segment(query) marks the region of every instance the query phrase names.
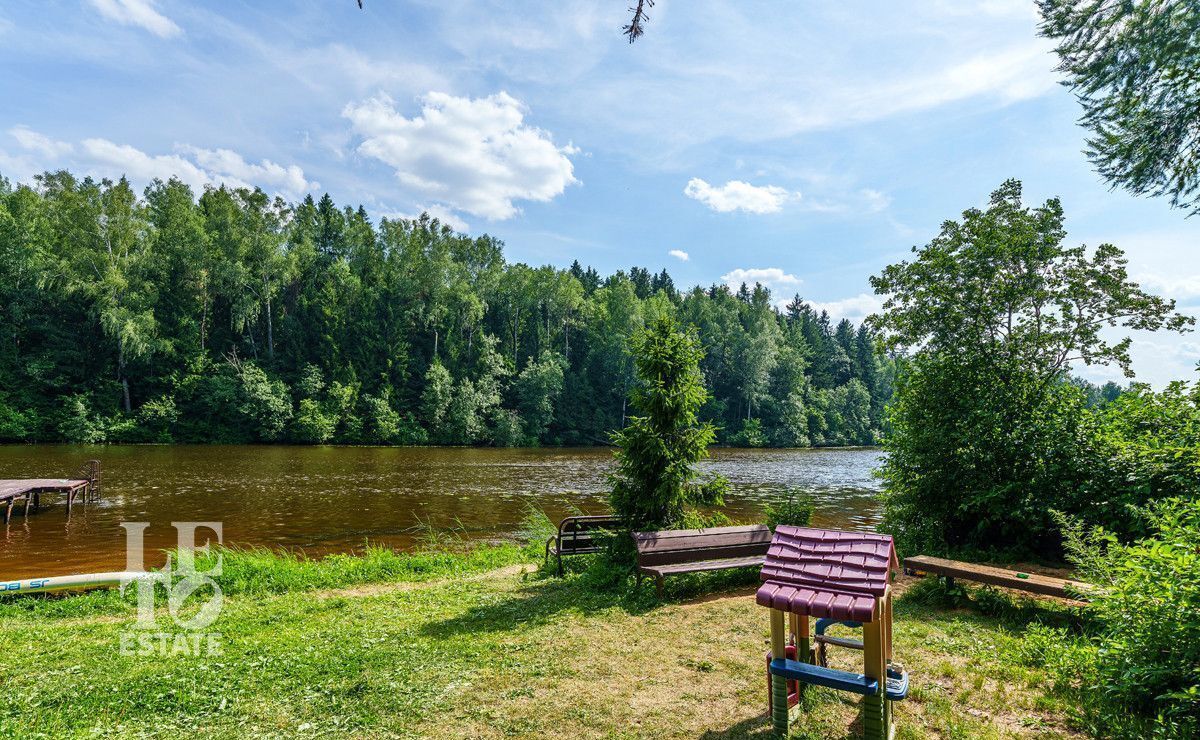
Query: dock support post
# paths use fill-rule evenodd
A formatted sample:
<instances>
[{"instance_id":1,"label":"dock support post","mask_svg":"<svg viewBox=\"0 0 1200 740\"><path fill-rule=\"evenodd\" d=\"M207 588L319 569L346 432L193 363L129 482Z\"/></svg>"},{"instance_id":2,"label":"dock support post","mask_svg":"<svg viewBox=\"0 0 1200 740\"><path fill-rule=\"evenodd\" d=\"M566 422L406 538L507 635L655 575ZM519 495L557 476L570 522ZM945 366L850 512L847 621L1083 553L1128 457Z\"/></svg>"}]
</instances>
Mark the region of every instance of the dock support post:
<instances>
[{"instance_id":1,"label":"dock support post","mask_svg":"<svg viewBox=\"0 0 1200 740\"><path fill-rule=\"evenodd\" d=\"M787 737L789 713L787 690L787 680L782 676L771 674L772 710L772 723L774 732L781 737ZM771 649L772 659L782 659L786 657L785 615L782 610L771 608L770 612L771 632Z\"/></svg>"}]
</instances>

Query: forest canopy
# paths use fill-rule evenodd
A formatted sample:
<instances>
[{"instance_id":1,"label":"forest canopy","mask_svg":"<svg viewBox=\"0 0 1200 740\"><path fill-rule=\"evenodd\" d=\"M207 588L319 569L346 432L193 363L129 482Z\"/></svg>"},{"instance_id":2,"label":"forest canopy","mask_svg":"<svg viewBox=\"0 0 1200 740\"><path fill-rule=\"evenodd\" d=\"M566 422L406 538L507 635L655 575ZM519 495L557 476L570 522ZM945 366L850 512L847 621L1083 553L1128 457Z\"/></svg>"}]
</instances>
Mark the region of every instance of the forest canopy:
<instances>
[{"instance_id":1,"label":"forest canopy","mask_svg":"<svg viewBox=\"0 0 1200 740\"><path fill-rule=\"evenodd\" d=\"M178 180L155 181L139 196L127 181L92 180L61 171L38 176L31 187L0 180L0 440L4 441L445 444L596 444L626 425L635 374L629 339L659 316L670 316L696 333L705 355L700 367L709 393L700 420L715 423L719 442L755 446L875 444L881 437L884 406L891 394L896 362L879 352L871 330L816 310L797 296L782 309L765 286L677 288L668 272L636 267L604 277L577 261L567 269L506 262L500 240L462 234L429 217L373 221L363 208L338 207L328 195L292 204L258 190L209 188L198 195Z\"/></svg>"}]
</instances>

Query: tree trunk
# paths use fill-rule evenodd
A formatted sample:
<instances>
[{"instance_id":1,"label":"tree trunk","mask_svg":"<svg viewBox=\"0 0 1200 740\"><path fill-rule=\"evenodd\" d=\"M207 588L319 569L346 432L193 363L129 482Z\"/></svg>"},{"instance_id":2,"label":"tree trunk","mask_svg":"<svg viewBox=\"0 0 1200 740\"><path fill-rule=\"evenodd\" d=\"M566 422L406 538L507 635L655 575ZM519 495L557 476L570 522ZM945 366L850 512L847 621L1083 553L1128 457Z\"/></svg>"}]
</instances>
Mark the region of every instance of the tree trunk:
<instances>
[{"instance_id":1,"label":"tree trunk","mask_svg":"<svg viewBox=\"0 0 1200 740\"><path fill-rule=\"evenodd\" d=\"M125 413L131 413L131 403L129 383L125 373L125 359L123 345L123 340L119 340L118 345L118 377L122 386L123 406Z\"/></svg>"},{"instance_id":2,"label":"tree trunk","mask_svg":"<svg viewBox=\"0 0 1200 740\"><path fill-rule=\"evenodd\" d=\"M266 301L266 312L267 332L268 354L269 358L273 361L274 357L273 330L272 307L269 292Z\"/></svg>"},{"instance_id":3,"label":"tree trunk","mask_svg":"<svg viewBox=\"0 0 1200 740\"><path fill-rule=\"evenodd\" d=\"M434 358L438 358L438 344L439 336L438 331L435 327L434 332L434 343L433 354Z\"/></svg>"}]
</instances>

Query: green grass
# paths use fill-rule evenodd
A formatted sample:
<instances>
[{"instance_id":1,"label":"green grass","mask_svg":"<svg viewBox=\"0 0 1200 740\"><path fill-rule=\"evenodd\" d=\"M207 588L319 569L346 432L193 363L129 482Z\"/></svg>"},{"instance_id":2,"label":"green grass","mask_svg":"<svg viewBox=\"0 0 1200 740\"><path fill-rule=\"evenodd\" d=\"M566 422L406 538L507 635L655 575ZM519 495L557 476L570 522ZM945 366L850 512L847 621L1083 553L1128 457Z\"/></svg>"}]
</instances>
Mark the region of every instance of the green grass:
<instances>
[{"instance_id":1,"label":"green grass","mask_svg":"<svg viewBox=\"0 0 1200 740\"><path fill-rule=\"evenodd\" d=\"M752 603L753 572L668 580L668 600L659 604L648 582L639 591L597 562L576 557L565 580L527 571L541 554L512 544L404 555L378 549L317 560L258 551L223 551L225 606L213 628L222 635L223 655L144 657L119 654L120 635L134 628L133 600L107 592L67 598L29 598L0 603L0 736L71 737L205 736L210 737L768 737L763 664L767 633L766 611ZM1023 623L990 603L991 613L940 602L946 595L924 586L897 603L896 656L914 675L910 700L897 706L898 738L1058 737L1068 735L1068 708L1033 666L1019 658ZM825 690L813 690L794 737L856 737L857 698ZM830 649L835 666L853 669L861 658L853 652ZM1063 618L1062 611L1037 605L1029 614L1053 624Z\"/></svg>"}]
</instances>

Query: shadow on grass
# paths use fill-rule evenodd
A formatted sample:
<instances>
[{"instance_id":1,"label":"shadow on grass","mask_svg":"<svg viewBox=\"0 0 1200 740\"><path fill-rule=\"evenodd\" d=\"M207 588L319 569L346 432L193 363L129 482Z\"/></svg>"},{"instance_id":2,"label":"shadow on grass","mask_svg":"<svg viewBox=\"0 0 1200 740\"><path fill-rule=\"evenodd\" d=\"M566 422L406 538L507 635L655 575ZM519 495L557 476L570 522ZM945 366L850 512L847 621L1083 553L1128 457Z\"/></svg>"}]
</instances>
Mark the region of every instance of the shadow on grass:
<instances>
[{"instance_id":1,"label":"shadow on grass","mask_svg":"<svg viewBox=\"0 0 1200 740\"><path fill-rule=\"evenodd\" d=\"M828 740L835 738L848 740L862 737L862 722L861 713L856 713L850 724L843 724L844 720L833 717L829 710L830 704L837 701L837 693L830 689L823 689L809 686L803 696L790 724L788 737L792 739ZM776 738L770 716L765 712L743 720L724 729L708 731L699 736L702 740L722 740L738 738ZM762 697L764 711L766 707L765 685Z\"/></svg>"},{"instance_id":2,"label":"shadow on grass","mask_svg":"<svg viewBox=\"0 0 1200 740\"><path fill-rule=\"evenodd\" d=\"M644 614L662 605L712 600L727 595L732 591L758 582L757 569L735 572L694 574L671 579L661 601L656 594L652 579L635 586L635 579L629 569L613 565L594 555L590 563L573 564L564 578L555 577L551 568L537 571L530 582L522 586L514 596L472 607L460 616L424 625L422 633L432 637L443 638L481 632L499 632L547 624L565 611L587 615L615 608L632 615Z\"/></svg>"},{"instance_id":3,"label":"shadow on grass","mask_svg":"<svg viewBox=\"0 0 1200 740\"><path fill-rule=\"evenodd\" d=\"M741 721L725 729L708 731L699 736L703 740L732 740L738 738L776 738L769 717L764 713Z\"/></svg>"},{"instance_id":4,"label":"shadow on grass","mask_svg":"<svg viewBox=\"0 0 1200 740\"><path fill-rule=\"evenodd\" d=\"M966 586L959 582L949 586L942 578L926 577L909 587L896 601L896 614L899 619L907 615L918 616L931 610L942 611L960 611L992 620L999 628L1012 632L1023 632L1028 625L1036 623L1064 628L1076 633L1085 629L1089 619L1088 607L1081 604L1023 595L1014 595L990 586Z\"/></svg>"}]
</instances>

